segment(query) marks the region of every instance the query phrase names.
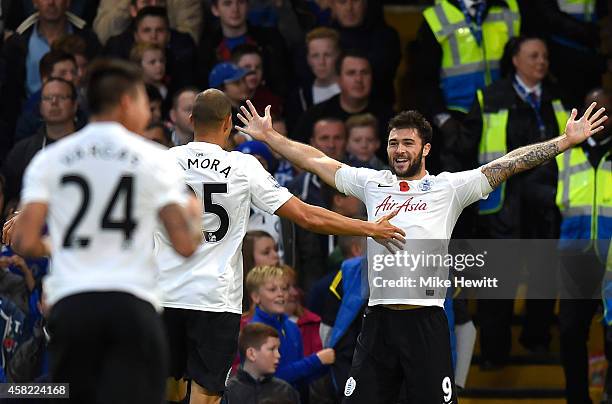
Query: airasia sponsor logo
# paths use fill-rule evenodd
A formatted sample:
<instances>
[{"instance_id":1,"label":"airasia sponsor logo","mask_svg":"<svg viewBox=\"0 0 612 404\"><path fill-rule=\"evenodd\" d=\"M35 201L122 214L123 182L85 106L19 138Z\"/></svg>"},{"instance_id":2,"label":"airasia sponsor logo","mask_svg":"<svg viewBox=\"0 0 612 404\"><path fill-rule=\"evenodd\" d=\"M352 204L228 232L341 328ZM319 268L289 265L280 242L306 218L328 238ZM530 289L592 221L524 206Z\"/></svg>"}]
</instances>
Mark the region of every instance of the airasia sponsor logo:
<instances>
[{"instance_id":1,"label":"airasia sponsor logo","mask_svg":"<svg viewBox=\"0 0 612 404\"><path fill-rule=\"evenodd\" d=\"M376 206L376 210L375 215L378 215L379 212L389 212L397 210L401 213L402 209L405 212L418 211L423 211L427 210L427 203L422 201L421 199L415 201L413 196L409 197L401 204L390 197L392 196L387 196L380 204Z\"/></svg>"}]
</instances>

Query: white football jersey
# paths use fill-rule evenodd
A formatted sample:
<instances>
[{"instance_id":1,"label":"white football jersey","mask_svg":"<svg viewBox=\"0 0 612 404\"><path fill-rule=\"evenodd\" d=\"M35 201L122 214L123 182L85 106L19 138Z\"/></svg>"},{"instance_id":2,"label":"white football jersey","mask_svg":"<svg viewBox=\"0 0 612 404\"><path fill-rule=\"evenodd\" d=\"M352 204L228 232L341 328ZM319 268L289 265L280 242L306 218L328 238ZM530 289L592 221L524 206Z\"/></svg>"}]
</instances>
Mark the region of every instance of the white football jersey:
<instances>
[{"instance_id":1,"label":"white football jersey","mask_svg":"<svg viewBox=\"0 0 612 404\"><path fill-rule=\"evenodd\" d=\"M173 162L167 160L161 147L127 130L118 123L100 122L90 124L78 132L46 148L35 156L25 173L21 198L23 203L42 202L48 205L47 223L52 246L52 257L49 274L45 279L45 292L48 305L72 294L96 291L121 291L130 293L159 307L160 299L156 285L156 268L153 255L152 235L158 224L158 211L171 203L183 204L186 200L183 174Z\"/></svg>"},{"instance_id":2,"label":"white football jersey","mask_svg":"<svg viewBox=\"0 0 612 404\"><path fill-rule=\"evenodd\" d=\"M175 147L167 151L169 158L176 162L185 172L186 183L203 202L202 230L204 239L196 252L187 260L175 253L162 232L156 232L155 237L156 258L159 269L159 284L165 295L163 306L206 311L242 313L243 277L242 242L248 227L251 203L266 212L272 214L293 196L286 188L280 186L271 174L264 169L254 156L237 152L227 152L217 145L203 142L191 142L186 145Z\"/></svg>"},{"instance_id":3,"label":"white football jersey","mask_svg":"<svg viewBox=\"0 0 612 404\"><path fill-rule=\"evenodd\" d=\"M374 221L399 209L399 214L392 219L391 223L405 231L407 244L412 240L450 240L453 229L460 214L465 207L480 199L485 199L492 189L486 178L480 169L454 173L445 172L435 176L427 174L420 180L400 180L389 170L378 171L366 168L355 168L344 165L335 174L335 185L340 192L357 197L366 205L369 220ZM428 298L422 299L400 298L395 289L394 293L388 293L394 298L377 298L370 296L369 305L388 304L407 304L429 306L434 305L443 306L444 298ZM371 267L369 273L370 291L374 289L373 280L374 274ZM368 244L384 251L383 247L373 243ZM368 248L368 255L375 253Z\"/></svg>"}]
</instances>

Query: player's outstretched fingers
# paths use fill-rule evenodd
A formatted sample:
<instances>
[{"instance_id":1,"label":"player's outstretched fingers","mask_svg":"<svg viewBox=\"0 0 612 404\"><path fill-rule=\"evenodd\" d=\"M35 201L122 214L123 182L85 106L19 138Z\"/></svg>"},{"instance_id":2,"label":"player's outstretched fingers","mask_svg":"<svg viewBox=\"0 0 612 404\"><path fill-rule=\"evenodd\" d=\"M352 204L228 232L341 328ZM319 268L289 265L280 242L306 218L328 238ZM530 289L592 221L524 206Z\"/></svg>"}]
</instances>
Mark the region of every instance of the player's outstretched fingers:
<instances>
[{"instance_id":1,"label":"player's outstretched fingers","mask_svg":"<svg viewBox=\"0 0 612 404\"><path fill-rule=\"evenodd\" d=\"M241 114L239 113L238 112L237 117L244 125L248 125L249 123L249 121Z\"/></svg>"},{"instance_id":2,"label":"player's outstretched fingers","mask_svg":"<svg viewBox=\"0 0 612 404\"><path fill-rule=\"evenodd\" d=\"M588 120L591 124L592 123L598 119L605 111L605 108L602 107L593 114Z\"/></svg>"},{"instance_id":3,"label":"player's outstretched fingers","mask_svg":"<svg viewBox=\"0 0 612 404\"><path fill-rule=\"evenodd\" d=\"M588 120L593 110L596 106L597 105L596 102L592 102L585 112L582 118L580 119L584 118Z\"/></svg>"},{"instance_id":4,"label":"player's outstretched fingers","mask_svg":"<svg viewBox=\"0 0 612 404\"><path fill-rule=\"evenodd\" d=\"M240 109L244 117L250 121L253 117L249 111L243 106L241 106Z\"/></svg>"},{"instance_id":5,"label":"player's outstretched fingers","mask_svg":"<svg viewBox=\"0 0 612 404\"><path fill-rule=\"evenodd\" d=\"M607 117L609 116L605 115L595 122L590 125L595 128L601 127L599 126L609 118Z\"/></svg>"},{"instance_id":6,"label":"player's outstretched fingers","mask_svg":"<svg viewBox=\"0 0 612 404\"><path fill-rule=\"evenodd\" d=\"M250 100L248 100L246 101L250 111L253 117L259 117L259 115L255 107Z\"/></svg>"}]
</instances>

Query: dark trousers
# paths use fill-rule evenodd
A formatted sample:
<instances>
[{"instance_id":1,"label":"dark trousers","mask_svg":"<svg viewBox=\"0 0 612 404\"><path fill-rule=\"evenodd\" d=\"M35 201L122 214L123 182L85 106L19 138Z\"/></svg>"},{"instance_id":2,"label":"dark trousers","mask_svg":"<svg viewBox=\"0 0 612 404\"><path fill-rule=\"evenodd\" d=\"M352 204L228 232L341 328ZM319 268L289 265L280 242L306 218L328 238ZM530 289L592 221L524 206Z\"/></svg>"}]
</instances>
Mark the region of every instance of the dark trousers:
<instances>
[{"instance_id":1,"label":"dark trousers","mask_svg":"<svg viewBox=\"0 0 612 404\"><path fill-rule=\"evenodd\" d=\"M163 403L168 362L167 344L160 317L151 304L127 293L113 292L93 292L73 295L62 299L53 306L49 319L49 330L51 337L49 345L51 381L57 383L69 383L70 400L58 400L58 402L125 404L144 403Z\"/></svg>"}]
</instances>

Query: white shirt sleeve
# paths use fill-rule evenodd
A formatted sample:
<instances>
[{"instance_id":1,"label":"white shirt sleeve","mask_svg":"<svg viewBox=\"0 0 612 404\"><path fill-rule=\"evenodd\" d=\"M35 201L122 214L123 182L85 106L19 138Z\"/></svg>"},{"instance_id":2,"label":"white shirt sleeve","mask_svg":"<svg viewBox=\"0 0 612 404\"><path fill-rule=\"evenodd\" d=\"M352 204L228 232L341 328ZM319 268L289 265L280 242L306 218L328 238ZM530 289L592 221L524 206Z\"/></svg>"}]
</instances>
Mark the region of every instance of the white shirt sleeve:
<instances>
[{"instance_id":1,"label":"white shirt sleeve","mask_svg":"<svg viewBox=\"0 0 612 404\"><path fill-rule=\"evenodd\" d=\"M286 188L281 186L276 180L273 175L266 171L256 158L250 155L245 155L244 157L247 164L247 168L249 175L249 180L251 199L253 204L260 209L272 215L293 196Z\"/></svg>"},{"instance_id":2,"label":"white shirt sleeve","mask_svg":"<svg viewBox=\"0 0 612 404\"><path fill-rule=\"evenodd\" d=\"M481 199L486 199L493 189L490 185L487 178L482 172L480 168L471 170L448 174L448 178L455 191L455 194L462 208L464 208L473 203Z\"/></svg>"},{"instance_id":3,"label":"white shirt sleeve","mask_svg":"<svg viewBox=\"0 0 612 404\"><path fill-rule=\"evenodd\" d=\"M23 183L21 193L21 203L24 204L32 202L48 202L52 193L51 188L52 185L49 179L51 174L51 168L47 162L49 161L47 153L41 151L36 154L27 167L23 179Z\"/></svg>"},{"instance_id":4,"label":"white shirt sleeve","mask_svg":"<svg viewBox=\"0 0 612 404\"><path fill-rule=\"evenodd\" d=\"M358 198L363 202L365 202L365 187L367 181L374 172L375 175L378 171L366 168L357 168L343 165L336 171L335 178L335 184L337 189L344 194Z\"/></svg>"},{"instance_id":5,"label":"white shirt sleeve","mask_svg":"<svg viewBox=\"0 0 612 404\"><path fill-rule=\"evenodd\" d=\"M183 170L180 169L173 155L166 152L160 152L161 156L157 158L151 172L147 173L147 177L153 179L150 190L152 198L153 206L157 211L168 205L175 203L181 205L185 205L187 201L186 184Z\"/></svg>"}]
</instances>

